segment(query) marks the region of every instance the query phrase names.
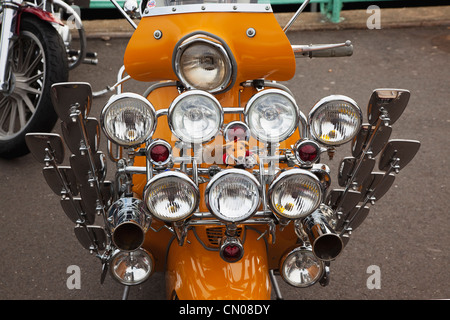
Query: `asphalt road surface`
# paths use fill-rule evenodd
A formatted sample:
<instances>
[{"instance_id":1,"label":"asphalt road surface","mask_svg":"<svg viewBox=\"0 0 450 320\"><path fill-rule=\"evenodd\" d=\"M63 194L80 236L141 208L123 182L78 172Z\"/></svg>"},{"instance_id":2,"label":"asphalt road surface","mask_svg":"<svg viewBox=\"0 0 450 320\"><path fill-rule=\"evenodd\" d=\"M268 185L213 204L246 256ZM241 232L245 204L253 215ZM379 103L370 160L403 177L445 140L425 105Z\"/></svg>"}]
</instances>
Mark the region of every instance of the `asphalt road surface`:
<instances>
[{"instance_id":1,"label":"asphalt road surface","mask_svg":"<svg viewBox=\"0 0 450 320\"><path fill-rule=\"evenodd\" d=\"M331 94L349 95L361 106L365 115L368 100L374 88L403 88L411 91L411 99L402 117L394 124L392 138L416 139L421 141L421 148L415 159L398 175L392 188L371 210L369 216L353 234L345 250L331 265L331 280L327 287L315 286L305 289L294 289L278 279L285 299L305 300L314 299L441 299L450 298L448 267L450 263L450 221L448 213L449 201L449 148L450 116L448 104L450 100L450 29L441 27L382 30L357 30L314 32L293 32L289 34L292 44L331 43L351 40L355 48L354 56L348 58L314 59L298 59L296 76L285 84L293 91L302 111L307 114L317 100ZM108 276L104 284L100 284L100 262L83 249L73 234L73 225L62 212L58 199L43 180L41 165L30 155L11 161L0 160L0 300L21 299L83 299L122 299L122 287ZM96 91L114 83L128 39L89 40L88 49L98 52L100 63L96 66L83 65L70 73L70 81L89 81ZM164 274L155 274L147 283L131 289L129 299L164 299ZM81 269L81 289L68 289L66 282L69 277L68 268L74 265ZM370 289L367 285L371 265L379 267L381 277L380 288ZM108 95L96 99L90 115L98 117ZM134 82L126 85L126 90L142 93L148 85ZM350 150L348 145L338 149L334 164ZM59 125L53 131L60 133ZM103 138L102 150L106 150Z\"/></svg>"}]
</instances>

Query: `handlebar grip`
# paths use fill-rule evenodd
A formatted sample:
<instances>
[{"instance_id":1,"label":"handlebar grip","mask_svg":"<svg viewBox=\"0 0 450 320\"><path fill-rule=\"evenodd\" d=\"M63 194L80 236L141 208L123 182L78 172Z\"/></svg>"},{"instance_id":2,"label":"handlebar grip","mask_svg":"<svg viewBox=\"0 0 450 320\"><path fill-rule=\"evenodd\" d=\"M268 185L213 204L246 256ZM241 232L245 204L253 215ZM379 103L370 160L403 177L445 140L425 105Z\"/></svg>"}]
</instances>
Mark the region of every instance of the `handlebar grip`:
<instances>
[{"instance_id":1,"label":"handlebar grip","mask_svg":"<svg viewBox=\"0 0 450 320\"><path fill-rule=\"evenodd\" d=\"M351 46L345 46L336 48L313 51L309 52L308 56L311 58L332 57L342 57L351 56L353 53L353 45L349 45Z\"/></svg>"},{"instance_id":2,"label":"handlebar grip","mask_svg":"<svg viewBox=\"0 0 450 320\"><path fill-rule=\"evenodd\" d=\"M349 40L344 43L336 44L314 45L293 45L292 48L296 57L307 57L311 58L315 57L319 58L324 57L342 57L351 56L353 53L353 46Z\"/></svg>"}]
</instances>

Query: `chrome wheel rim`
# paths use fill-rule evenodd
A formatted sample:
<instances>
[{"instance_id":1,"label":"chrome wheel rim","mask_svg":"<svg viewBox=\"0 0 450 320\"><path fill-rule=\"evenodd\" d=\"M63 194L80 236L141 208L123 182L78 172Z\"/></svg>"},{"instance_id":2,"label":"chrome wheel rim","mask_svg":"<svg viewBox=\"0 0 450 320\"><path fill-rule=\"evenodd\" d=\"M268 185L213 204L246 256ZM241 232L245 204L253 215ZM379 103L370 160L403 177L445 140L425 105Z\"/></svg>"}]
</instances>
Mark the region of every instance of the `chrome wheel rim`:
<instances>
[{"instance_id":1,"label":"chrome wheel rim","mask_svg":"<svg viewBox=\"0 0 450 320\"><path fill-rule=\"evenodd\" d=\"M6 94L0 94L0 140L8 140L13 138L23 132L35 113L43 95L45 80L45 70L46 64L44 51L41 43L37 37L32 33L27 31L23 31L18 39L14 43L11 49L11 58L10 62L11 70L11 80L10 91Z\"/></svg>"}]
</instances>

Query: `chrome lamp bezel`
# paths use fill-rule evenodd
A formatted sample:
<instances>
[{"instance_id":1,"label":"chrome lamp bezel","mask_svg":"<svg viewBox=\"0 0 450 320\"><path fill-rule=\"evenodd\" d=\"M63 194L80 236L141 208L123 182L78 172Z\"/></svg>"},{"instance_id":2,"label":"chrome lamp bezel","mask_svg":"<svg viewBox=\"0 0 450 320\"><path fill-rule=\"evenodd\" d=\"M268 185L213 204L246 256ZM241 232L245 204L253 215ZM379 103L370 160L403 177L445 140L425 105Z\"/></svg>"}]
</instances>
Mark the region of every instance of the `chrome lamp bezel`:
<instances>
[{"instance_id":1,"label":"chrome lamp bezel","mask_svg":"<svg viewBox=\"0 0 450 320\"><path fill-rule=\"evenodd\" d=\"M191 90L183 93L176 97L172 102L168 109L167 119L169 127L171 131L180 141L193 144L200 144L208 142L212 140L219 134L223 124L224 118L224 114L223 109L219 101L211 94L205 91L199 90ZM173 113L179 102L188 97L193 95L198 95L206 97L209 99L217 106L219 118L219 122L214 132L206 136L201 139L184 136L178 133L174 125Z\"/></svg>"},{"instance_id":2,"label":"chrome lamp bezel","mask_svg":"<svg viewBox=\"0 0 450 320\"><path fill-rule=\"evenodd\" d=\"M147 209L152 216L162 221L169 222L175 222L184 220L190 217L197 209L199 205L200 197L200 192L198 187L186 174L176 171L165 171L155 176L149 180L144 188L144 201ZM165 178L172 179L180 179L190 187L191 187L195 198L192 207L189 212L180 217L175 218L171 219L166 217L162 217L157 213L151 210L148 205L148 199L151 185L160 180Z\"/></svg>"},{"instance_id":3,"label":"chrome lamp bezel","mask_svg":"<svg viewBox=\"0 0 450 320\"><path fill-rule=\"evenodd\" d=\"M251 217L257 212L261 202L261 187L260 183L252 174L247 171L240 169L228 169L220 172L215 175L214 176L207 185L205 191L205 203L209 211L216 217L223 222L227 223L232 222L232 223L237 222L245 221ZM217 212L212 208L209 197L212 188L218 183L220 183L223 178L230 175L240 175L250 179L253 184L254 182L258 194L255 198L256 202L255 209L245 215L241 216L237 218L230 218L225 216L219 212Z\"/></svg>"},{"instance_id":4,"label":"chrome lamp bezel","mask_svg":"<svg viewBox=\"0 0 450 320\"><path fill-rule=\"evenodd\" d=\"M287 139L297 130L300 118L301 113L297 104L294 98L287 92L283 90L279 89L267 89L259 92L251 97L247 103L244 109L244 116L246 124L249 126L252 135L259 141L266 143L277 143L283 141ZM285 132L282 136L278 137L269 137L266 135L262 135L257 132L253 129L249 120L249 115L257 100L263 96L268 95L274 95L272 94L280 95L286 98L293 104L295 113L294 126L290 130Z\"/></svg>"},{"instance_id":5,"label":"chrome lamp bezel","mask_svg":"<svg viewBox=\"0 0 450 320\"><path fill-rule=\"evenodd\" d=\"M324 262L316 257L313 252L311 246L307 245L308 246L300 246L292 247L286 251L283 255L280 260L279 267L279 271L282 278L285 282L294 287L299 288L306 288L311 286L315 284L320 281L325 273L325 266ZM304 285L299 284L291 281L289 279L284 272L284 265L288 257L299 252L303 252L310 253L314 257L316 261L319 266L319 271L317 276L310 282Z\"/></svg>"},{"instance_id":6,"label":"chrome lamp bezel","mask_svg":"<svg viewBox=\"0 0 450 320\"><path fill-rule=\"evenodd\" d=\"M320 205L323 199L323 188L317 176L307 170L298 168L294 168L279 173L270 185L268 191L268 203L271 210L279 217L291 220L301 219L307 216L316 210ZM294 216L290 216L286 215L279 211L273 203L272 198L274 190L282 181L294 175L302 175L308 178L313 180L317 185L317 189L319 193L317 199L317 205L310 210L305 212L305 213Z\"/></svg>"},{"instance_id":7,"label":"chrome lamp bezel","mask_svg":"<svg viewBox=\"0 0 450 320\"><path fill-rule=\"evenodd\" d=\"M157 117L155 109L153 105L147 99L140 95L135 93L128 92L112 96L102 110L100 116L100 122L102 130L105 134L108 139L118 145L124 147L128 147L130 148L135 147L147 142L153 135L156 129L157 123ZM152 123L150 132L148 133L146 137L134 143L125 144L117 141L115 137L109 134L108 130L105 129L106 114L109 109L116 103L122 99L128 99L126 98L136 99L145 104L150 111L152 115Z\"/></svg>"},{"instance_id":8,"label":"chrome lamp bezel","mask_svg":"<svg viewBox=\"0 0 450 320\"><path fill-rule=\"evenodd\" d=\"M309 132L312 137L317 141L322 144L328 146L339 146L351 141L358 132L361 126L363 121L363 117L362 112L360 108L356 102L352 99L346 96L342 95L330 95L319 100L313 107L309 113L308 118L308 122ZM343 140L335 142L329 142L319 137L317 133L313 129L313 122L317 116L322 110L321 109L330 103L339 101L344 102L350 105L354 110L357 115L358 123L355 127L356 129L354 133Z\"/></svg>"},{"instance_id":9,"label":"chrome lamp bezel","mask_svg":"<svg viewBox=\"0 0 450 320\"><path fill-rule=\"evenodd\" d=\"M221 92L227 89L232 82L233 72L233 64L229 54L221 42L205 34L200 33L191 36L184 40L176 49L175 57L173 63L174 72L177 76L186 89L191 90L193 89L204 90L210 93L216 93ZM210 89L198 88L193 85L184 77L182 72L180 63L182 56L186 49L192 46L196 45L196 43L203 43L213 47L213 48L217 49L224 59L225 69L225 78L217 87Z\"/></svg>"}]
</instances>

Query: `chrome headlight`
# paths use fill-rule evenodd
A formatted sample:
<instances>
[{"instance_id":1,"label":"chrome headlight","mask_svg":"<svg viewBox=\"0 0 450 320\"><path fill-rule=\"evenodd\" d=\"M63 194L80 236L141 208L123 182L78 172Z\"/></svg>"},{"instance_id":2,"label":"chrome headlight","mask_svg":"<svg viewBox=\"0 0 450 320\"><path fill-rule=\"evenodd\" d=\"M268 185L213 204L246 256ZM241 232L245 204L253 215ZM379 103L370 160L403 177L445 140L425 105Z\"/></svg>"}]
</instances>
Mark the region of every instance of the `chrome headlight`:
<instances>
[{"instance_id":1,"label":"chrome headlight","mask_svg":"<svg viewBox=\"0 0 450 320\"><path fill-rule=\"evenodd\" d=\"M265 142L279 142L285 140L294 133L298 125L299 115L299 110L293 97L289 94L282 90L276 89L268 89L260 92L253 96L248 102L244 112L246 121L253 135L259 140Z\"/></svg>"},{"instance_id":2,"label":"chrome headlight","mask_svg":"<svg viewBox=\"0 0 450 320\"><path fill-rule=\"evenodd\" d=\"M320 142L326 145L341 145L353 139L353 138L358 132L362 123L362 114L361 110L354 100L342 95L333 95L322 99L314 106L309 115L310 130L313 137Z\"/></svg>"},{"instance_id":3,"label":"chrome headlight","mask_svg":"<svg viewBox=\"0 0 450 320\"><path fill-rule=\"evenodd\" d=\"M132 93L124 93L111 98L103 109L101 115L101 125L104 132L108 138L117 144L126 147L133 147L141 144L147 141L151 137L155 130L157 121L155 109L149 101L140 95Z\"/></svg>"},{"instance_id":4,"label":"chrome headlight","mask_svg":"<svg viewBox=\"0 0 450 320\"><path fill-rule=\"evenodd\" d=\"M168 122L172 132L177 138L184 142L193 143L202 143L212 140L219 132L223 122L223 111L221 105L215 97L206 92L198 90L194 90L185 92L177 97L172 103L168 110Z\"/></svg>"},{"instance_id":5,"label":"chrome headlight","mask_svg":"<svg viewBox=\"0 0 450 320\"><path fill-rule=\"evenodd\" d=\"M174 171L168 171L157 175L150 179L145 187L144 198L149 212L158 219L168 222L174 222L188 218L198 207L199 199L199 189L191 179L183 173Z\"/></svg>"},{"instance_id":6,"label":"chrome headlight","mask_svg":"<svg viewBox=\"0 0 450 320\"><path fill-rule=\"evenodd\" d=\"M206 205L210 212L222 221L229 222L236 222L245 220L252 216L258 210L260 202L260 184L254 176L245 170L237 169L228 169L216 174L208 184L205 191L205 199Z\"/></svg>"},{"instance_id":7,"label":"chrome headlight","mask_svg":"<svg viewBox=\"0 0 450 320\"><path fill-rule=\"evenodd\" d=\"M283 256L280 261L279 271L283 279L289 284L296 287L308 287L314 284L321 279L324 273L324 263L315 257L310 247L296 247L296 248L288 250Z\"/></svg>"},{"instance_id":8,"label":"chrome headlight","mask_svg":"<svg viewBox=\"0 0 450 320\"><path fill-rule=\"evenodd\" d=\"M217 40L204 35L195 35L183 41L177 48L174 63L174 69L181 82L189 89L198 89L210 92L217 92L226 89L230 83L233 71L230 57L221 43Z\"/></svg>"},{"instance_id":9,"label":"chrome headlight","mask_svg":"<svg viewBox=\"0 0 450 320\"><path fill-rule=\"evenodd\" d=\"M142 283L150 277L154 270L154 260L151 254L142 249L130 252L125 252L117 250L112 257L109 266L110 272L113 278L122 284L127 285L137 285Z\"/></svg>"},{"instance_id":10,"label":"chrome headlight","mask_svg":"<svg viewBox=\"0 0 450 320\"><path fill-rule=\"evenodd\" d=\"M280 173L270 186L268 193L270 201L269 200L269 205L274 212L278 215L290 219L297 219L302 218L310 214L317 209L321 202L322 198L322 191L319 179L313 174L306 170L300 169L292 169Z\"/></svg>"}]
</instances>

